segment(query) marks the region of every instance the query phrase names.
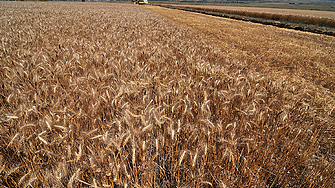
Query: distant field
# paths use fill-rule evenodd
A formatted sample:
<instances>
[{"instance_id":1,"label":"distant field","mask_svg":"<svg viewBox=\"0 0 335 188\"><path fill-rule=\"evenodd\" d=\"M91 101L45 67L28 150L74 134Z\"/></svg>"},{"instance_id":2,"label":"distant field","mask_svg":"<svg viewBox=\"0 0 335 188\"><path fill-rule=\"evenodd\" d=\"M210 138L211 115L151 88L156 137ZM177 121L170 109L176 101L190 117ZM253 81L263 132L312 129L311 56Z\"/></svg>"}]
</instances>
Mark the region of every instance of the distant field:
<instances>
[{"instance_id":1,"label":"distant field","mask_svg":"<svg viewBox=\"0 0 335 188\"><path fill-rule=\"evenodd\" d=\"M223 10L241 11L254 12L260 13L275 14L290 15L301 16L310 17L323 18L335 20L335 12L333 11L327 11L309 10L289 9L280 8L276 8L256 7L251 7L233 6L213 5L179 5L177 6L190 7L205 8Z\"/></svg>"},{"instance_id":2,"label":"distant field","mask_svg":"<svg viewBox=\"0 0 335 188\"><path fill-rule=\"evenodd\" d=\"M291 30L153 6L140 6L128 3L76 2L10 2L0 1L0 187L223 187L330 187L335 184L335 79L335 37Z\"/></svg>"},{"instance_id":3,"label":"distant field","mask_svg":"<svg viewBox=\"0 0 335 188\"><path fill-rule=\"evenodd\" d=\"M216 5L194 5L172 4L167 5L173 7L188 8L192 8L192 9L209 11L218 12L247 16L258 18L261 18L273 20L285 21L297 23L310 24L335 28L335 11L321 11L311 10L289 9L276 8L256 7L230 6Z\"/></svg>"},{"instance_id":4,"label":"distant field","mask_svg":"<svg viewBox=\"0 0 335 188\"><path fill-rule=\"evenodd\" d=\"M277 2L278 3L274 2L273 3L269 2L264 2L254 3L250 1L248 3L248 1L237 3L230 3L226 2L226 3L218 1L218 2L213 1L209 0L209 1L201 3L197 3L196 1L192 2L185 2L187 1L179 2L175 2L171 1L171 2L166 1L162 2L158 1L152 1L150 2L157 3L177 4L192 5L217 5L224 6L245 7L262 7L269 8L290 9L298 9L309 10L330 11L335 11L335 2L327 1L329 2L308 2L302 3L304 2L296 3L287 3L281 2L283 3Z\"/></svg>"},{"instance_id":5,"label":"distant field","mask_svg":"<svg viewBox=\"0 0 335 188\"><path fill-rule=\"evenodd\" d=\"M229 3L223 5L236 6L241 6L260 7L276 8L293 9L299 9L312 10L331 11L335 11L335 3L330 1L326 2L314 3L301 3L303 2L297 3L251 3L253 2L247 3Z\"/></svg>"}]
</instances>

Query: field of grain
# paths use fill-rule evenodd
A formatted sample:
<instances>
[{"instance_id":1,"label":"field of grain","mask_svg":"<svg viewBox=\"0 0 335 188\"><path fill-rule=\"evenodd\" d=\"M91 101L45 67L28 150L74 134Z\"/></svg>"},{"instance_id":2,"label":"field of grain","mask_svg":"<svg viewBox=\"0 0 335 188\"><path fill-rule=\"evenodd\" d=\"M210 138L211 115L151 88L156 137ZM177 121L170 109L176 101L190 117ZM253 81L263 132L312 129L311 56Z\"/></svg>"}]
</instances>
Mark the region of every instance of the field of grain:
<instances>
[{"instance_id":1,"label":"field of grain","mask_svg":"<svg viewBox=\"0 0 335 188\"><path fill-rule=\"evenodd\" d=\"M308 59L322 74L313 71L309 74L295 73L286 67L285 61L275 56L271 57L277 66L270 66L265 60L270 58L270 51L282 50L286 52L287 48L269 48L267 53L262 52L263 48L252 52L259 55L255 60L250 60L251 55L240 49L240 41L235 37L236 46L228 47L234 43L233 37L228 37L224 47L223 39L217 38L218 44L214 42L213 34L205 30L200 31L167 17L162 17L163 12L130 4L62 2L0 2L0 187L248 187L331 187L335 182L335 124L335 107L332 78L319 83L319 75L333 75L334 58L331 52L334 39L329 37L323 42L323 46L311 48L312 57ZM303 35L297 34L291 43L304 42ZM231 25L231 29L241 34L243 29ZM300 65L295 68L296 72L307 71ZM320 42L320 38L309 37L316 43ZM312 74L315 78L301 77ZM329 58L324 64L322 58Z\"/></svg>"},{"instance_id":2,"label":"field of grain","mask_svg":"<svg viewBox=\"0 0 335 188\"><path fill-rule=\"evenodd\" d=\"M205 5L192 5L172 4L168 4L168 6L184 8L190 8L200 10L219 12L230 14L246 16L265 19L285 21L292 22L300 23L311 24L335 28L335 11L321 11L313 10L291 9L272 8L258 7L253 7L231 6Z\"/></svg>"},{"instance_id":3,"label":"field of grain","mask_svg":"<svg viewBox=\"0 0 335 188\"><path fill-rule=\"evenodd\" d=\"M175 6L192 7L202 8L217 9L227 10L236 11L242 11L260 13L274 14L289 15L311 17L323 18L335 20L335 12L333 11L323 11L313 10L293 9L276 8L256 7L247 7L239 6L209 5L177 5Z\"/></svg>"},{"instance_id":4,"label":"field of grain","mask_svg":"<svg viewBox=\"0 0 335 188\"><path fill-rule=\"evenodd\" d=\"M335 42L334 37L316 34L307 33L288 29L282 29L270 26L235 20L216 17L183 11L153 6L146 8L169 19L175 23L190 30L204 38L212 46L216 46L222 51L227 52L231 57L235 57L242 61L246 61L250 67L257 68L258 71L265 69L271 69L275 72L279 72L284 71L286 75L296 76L295 80L304 80L310 82L309 84L313 86L321 86L321 88L330 91L335 91L335 68L334 64L335 56Z\"/></svg>"}]
</instances>

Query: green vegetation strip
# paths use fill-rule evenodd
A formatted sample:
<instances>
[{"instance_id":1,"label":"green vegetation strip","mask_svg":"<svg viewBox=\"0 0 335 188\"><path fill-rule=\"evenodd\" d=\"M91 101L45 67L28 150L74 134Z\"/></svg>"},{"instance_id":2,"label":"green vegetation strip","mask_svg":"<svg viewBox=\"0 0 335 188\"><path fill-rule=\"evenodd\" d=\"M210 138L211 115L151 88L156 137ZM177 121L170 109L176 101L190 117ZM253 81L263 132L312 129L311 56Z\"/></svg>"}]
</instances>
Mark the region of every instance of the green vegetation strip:
<instances>
[{"instance_id":1,"label":"green vegetation strip","mask_svg":"<svg viewBox=\"0 0 335 188\"><path fill-rule=\"evenodd\" d=\"M307 17L291 15L284 15L264 13L252 12L231 10L213 9L206 8L186 7L181 7L173 5L172 7L171 5L153 4L155 5L167 8L175 9L205 14L208 15L216 16L238 20L246 21L268 25L272 25L277 27L291 29L308 32L327 35L330 36L335 36L335 21L330 19L323 18Z\"/></svg>"}]
</instances>

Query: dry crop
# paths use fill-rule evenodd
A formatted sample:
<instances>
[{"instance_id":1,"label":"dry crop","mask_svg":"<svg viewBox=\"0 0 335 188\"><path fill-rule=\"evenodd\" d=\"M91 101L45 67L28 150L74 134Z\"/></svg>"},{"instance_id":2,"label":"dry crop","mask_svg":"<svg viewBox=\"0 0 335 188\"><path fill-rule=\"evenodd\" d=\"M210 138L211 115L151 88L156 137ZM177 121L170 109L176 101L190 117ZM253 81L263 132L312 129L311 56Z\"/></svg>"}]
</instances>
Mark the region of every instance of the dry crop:
<instances>
[{"instance_id":1,"label":"dry crop","mask_svg":"<svg viewBox=\"0 0 335 188\"><path fill-rule=\"evenodd\" d=\"M209 8L222 9L226 10L241 11L255 12L262 13L274 13L278 14L287 15L304 16L313 17L325 18L335 20L335 12L331 11L325 11L309 10L293 9L275 8L255 7L232 6L228 6L208 5L177 5L180 6L187 6Z\"/></svg>"},{"instance_id":2,"label":"dry crop","mask_svg":"<svg viewBox=\"0 0 335 188\"><path fill-rule=\"evenodd\" d=\"M207 43L218 48L221 51L227 52L232 57L236 57L241 61L246 61L250 67L254 67L258 70L272 69L274 74L278 72L283 72L296 80L303 80L309 82L313 86L320 86L317 91L330 93L330 97L334 98L333 92L327 92L335 90L335 68L334 64L335 54L335 38L323 35L319 35L301 32L285 29L279 29L275 27L228 19L172 9L168 9L156 6L147 6L146 8L173 21L175 23L191 30L195 33L206 39Z\"/></svg>"},{"instance_id":3,"label":"dry crop","mask_svg":"<svg viewBox=\"0 0 335 188\"><path fill-rule=\"evenodd\" d=\"M191 9L210 11L217 12L247 16L252 17L268 19L272 20L276 20L294 22L300 23L311 24L335 28L335 12L331 11L302 10L294 9L265 8L253 7L226 6L202 5L167 5L170 6L184 8L193 8Z\"/></svg>"},{"instance_id":4,"label":"dry crop","mask_svg":"<svg viewBox=\"0 0 335 188\"><path fill-rule=\"evenodd\" d=\"M0 34L1 40L0 53L1 103L0 124L0 185L6 187L120 187L230 187L253 186L260 187L311 186L329 187L335 183L334 140L334 106L328 107L310 105L324 95L314 96L318 89L301 81L294 81L287 75L274 73L265 69L261 71L206 43L189 30L179 27L151 12L130 4L43 2L0 2L1 11ZM332 104L334 99L330 98L327 103Z\"/></svg>"}]
</instances>

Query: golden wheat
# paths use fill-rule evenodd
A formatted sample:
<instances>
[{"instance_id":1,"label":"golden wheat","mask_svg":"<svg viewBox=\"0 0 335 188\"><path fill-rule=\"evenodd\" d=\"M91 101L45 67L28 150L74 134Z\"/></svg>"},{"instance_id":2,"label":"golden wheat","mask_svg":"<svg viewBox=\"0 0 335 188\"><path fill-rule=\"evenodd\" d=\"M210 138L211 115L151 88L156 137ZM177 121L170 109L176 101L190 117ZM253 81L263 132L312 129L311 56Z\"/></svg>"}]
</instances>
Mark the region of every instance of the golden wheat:
<instances>
[{"instance_id":1,"label":"golden wheat","mask_svg":"<svg viewBox=\"0 0 335 188\"><path fill-rule=\"evenodd\" d=\"M334 124L334 99L319 92L316 86L296 81L283 73L276 74L261 64L253 68L233 54L221 50L207 43L189 30L178 26L152 12L131 4L50 2L1 2L2 9L0 27L1 48L0 55L0 92L1 96L0 131L0 185L7 187L119 187L234 187L251 186L264 187L317 186L324 187L334 184Z\"/></svg>"},{"instance_id":2,"label":"golden wheat","mask_svg":"<svg viewBox=\"0 0 335 188\"><path fill-rule=\"evenodd\" d=\"M311 10L289 9L272 8L254 7L227 6L203 5L167 5L169 6L187 8L193 8L197 10L202 10L218 12L254 17L263 18L274 20L282 20L292 22L298 22L312 24L317 24L330 27L335 27L335 13L332 11L321 11Z\"/></svg>"}]
</instances>

